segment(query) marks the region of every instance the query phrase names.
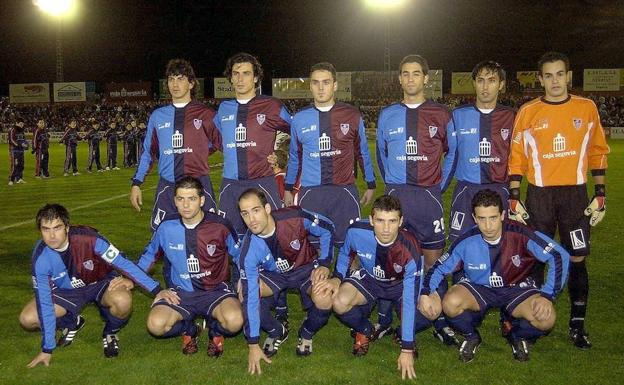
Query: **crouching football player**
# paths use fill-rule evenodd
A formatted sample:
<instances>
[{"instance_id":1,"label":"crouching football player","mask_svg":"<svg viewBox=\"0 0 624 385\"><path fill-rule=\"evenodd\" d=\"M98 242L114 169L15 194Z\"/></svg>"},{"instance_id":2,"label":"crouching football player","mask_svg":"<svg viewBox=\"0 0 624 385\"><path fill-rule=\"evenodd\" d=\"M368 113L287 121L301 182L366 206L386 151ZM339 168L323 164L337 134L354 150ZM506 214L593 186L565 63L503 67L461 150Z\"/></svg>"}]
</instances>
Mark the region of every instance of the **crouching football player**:
<instances>
[{"instance_id":1,"label":"crouching football player","mask_svg":"<svg viewBox=\"0 0 624 385\"><path fill-rule=\"evenodd\" d=\"M238 252L237 235L227 220L215 214L202 211L206 200L202 184L199 179L189 176L184 176L175 183L174 202L180 217L162 221L137 264L143 269L149 271L159 255L165 255L164 274L168 289L156 296L147 320L147 326L150 333L158 338L168 338L183 335L183 354L193 354L197 352L201 327L195 324L195 317L203 317L209 327L208 356L219 357L223 352L224 336L231 336L239 331L243 324L243 317L240 303L230 285L229 266L230 257L237 258Z\"/></svg>"},{"instance_id":2,"label":"crouching football player","mask_svg":"<svg viewBox=\"0 0 624 385\"><path fill-rule=\"evenodd\" d=\"M35 246L32 259L32 276L35 298L26 305L20 315L20 323L24 329L31 331L41 328L42 342L41 352L28 364L31 368L41 363L48 367L52 352L58 346L67 346L71 344L77 332L85 326L85 320L80 314L82 307L91 302L95 303L106 323L102 332L105 357L116 357L119 352L117 332L127 324L132 308L132 296L130 291L134 286L133 281L154 295L162 291L159 283L153 280L134 264L125 258L121 252L93 228L85 226L74 225L70 226L68 211L62 206L57 204L48 204L39 210L36 217L36 223L43 237ZM55 332L56 328L61 329L61 337L55 343ZM115 270L121 271L129 279L119 276Z\"/></svg>"},{"instance_id":3,"label":"crouching football player","mask_svg":"<svg viewBox=\"0 0 624 385\"><path fill-rule=\"evenodd\" d=\"M419 309L429 318L435 317L443 310L451 326L466 338L459 348L459 360L471 362L482 340L476 328L489 308L501 308L511 320L512 328L507 336L515 359L526 362L529 358L529 348L535 341L553 328L556 316L552 301L565 285L570 255L552 239L517 222L504 219L503 203L499 194L487 188L478 192L472 199L472 211L476 226L463 233L453 244L445 255L437 261L425 277L419 301ZM463 264L464 278L447 292L441 303L438 294L433 292L445 275L451 273L459 263ZM530 274L536 262L548 263L548 278L541 288L537 288Z\"/></svg>"}]
</instances>

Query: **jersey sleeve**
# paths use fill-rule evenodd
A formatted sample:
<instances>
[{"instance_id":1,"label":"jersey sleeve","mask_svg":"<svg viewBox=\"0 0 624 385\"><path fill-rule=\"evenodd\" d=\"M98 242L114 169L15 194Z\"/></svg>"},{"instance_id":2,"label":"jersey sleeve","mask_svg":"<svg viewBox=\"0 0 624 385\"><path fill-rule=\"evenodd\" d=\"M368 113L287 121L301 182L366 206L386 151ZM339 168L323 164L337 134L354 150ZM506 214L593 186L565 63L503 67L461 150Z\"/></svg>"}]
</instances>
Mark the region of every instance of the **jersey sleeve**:
<instances>
[{"instance_id":1,"label":"jersey sleeve","mask_svg":"<svg viewBox=\"0 0 624 385\"><path fill-rule=\"evenodd\" d=\"M160 243L161 230L165 226L159 226L157 230L153 234L151 239L144 249L143 254L138 258L137 266L144 271L149 273L152 269L154 265L157 261L159 256L164 254L164 250L161 248Z\"/></svg>"},{"instance_id":2,"label":"jersey sleeve","mask_svg":"<svg viewBox=\"0 0 624 385\"><path fill-rule=\"evenodd\" d=\"M460 247L452 247L451 249L440 257L429 270L425 276L420 295L428 295L437 290L440 283L446 275L452 273L456 265L462 260L461 255Z\"/></svg>"},{"instance_id":3,"label":"jersey sleeve","mask_svg":"<svg viewBox=\"0 0 624 385\"><path fill-rule=\"evenodd\" d=\"M457 162L457 139L455 127L453 118L451 119L447 126L447 133L448 151L445 156L444 159L442 171L442 177L441 188L443 193L445 192L449 185L453 177L453 176Z\"/></svg>"},{"instance_id":4,"label":"jersey sleeve","mask_svg":"<svg viewBox=\"0 0 624 385\"><path fill-rule=\"evenodd\" d=\"M511 180L520 180L522 176L526 174L528 167L528 158L525 150L524 137L524 131L526 128L525 116L524 109L521 108L515 119L508 165L508 172Z\"/></svg>"},{"instance_id":5,"label":"jersey sleeve","mask_svg":"<svg viewBox=\"0 0 624 385\"><path fill-rule=\"evenodd\" d=\"M209 140L210 152L211 153L215 151L223 151L222 138L220 132L215 125L216 115L215 118L208 120L203 123L206 136Z\"/></svg>"},{"instance_id":6,"label":"jersey sleeve","mask_svg":"<svg viewBox=\"0 0 624 385\"><path fill-rule=\"evenodd\" d=\"M282 104L280 111L279 118L280 116L280 121L277 126L275 130L283 132L287 134L290 134L291 130L292 116L285 106Z\"/></svg>"},{"instance_id":7,"label":"jersey sleeve","mask_svg":"<svg viewBox=\"0 0 624 385\"><path fill-rule=\"evenodd\" d=\"M124 257L123 253L105 239L99 236L96 240L94 250L103 260L122 272L126 276L143 288L154 295L158 293L162 289L159 283L150 277L141 269L135 264Z\"/></svg>"},{"instance_id":8,"label":"jersey sleeve","mask_svg":"<svg viewBox=\"0 0 624 385\"><path fill-rule=\"evenodd\" d=\"M319 264L328 268L330 268L333 260L333 254L334 244L333 237L335 229L333 223L327 218L319 214L310 212L306 210L302 210L304 217L304 227L309 233L319 238L320 247L319 254Z\"/></svg>"},{"instance_id":9,"label":"jersey sleeve","mask_svg":"<svg viewBox=\"0 0 624 385\"><path fill-rule=\"evenodd\" d=\"M373 169L371 157L369 152L368 143L365 131L364 123L362 118L360 116L359 120L358 133L358 137L354 143L354 152L356 160L361 156L363 164L364 177L368 189L375 189L376 187L375 177Z\"/></svg>"},{"instance_id":10,"label":"jersey sleeve","mask_svg":"<svg viewBox=\"0 0 624 385\"><path fill-rule=\"evenodd\" d=\"M402 304L401 311L401 349L414 350L414 323L417 299L416 276L418 272L418 268L414 259L412 258L405 267L405 271L403 281ZM420 257L414 256L416 258Z\"/></svg>"},{"instance_id":11,"label":"jersey sleeve","mask_svg":"<svg viewBox=\"0 0 624 385\"><path fill-rule=\"evenodd\" d=\"M607 156L610 151L610 149L606 142L604 130L601 124L601 121L596 108L593 104L592 123L593 125L591 129L592 130L590 140L588 151L588 165L590 170L603 170L607 168Z\"/></svg>"},{"instance_id":12,"label":"jersey sleeve","mask_svg":"<svg viewBox=\"0 0 624 385\"><path fill-rule=\"evenodd\" d=\"M52 290L50 285L51 271L50 267L45 258L37 255L33 255L32 270L32 280L39 321L41 328L41 333L42 337L41 348L42 352L51 353L56 347L55 335L56 329L56 319L54 309L54 304L52 298Z\"/></svg>"},{"instance_id":13,"label":"jersey sleeve","mask_svg":"<svg viewBox=\"0 0 624 385\"><path fill-rule=\"evenodd\" d=\"M143 145L143 149L136 172L132 180L134 185L141 185L144 181L145 177L149 171L153 160L152 155L152 148L158 148L158 139L156 132L154 119L154 115L153 113L148 122L147 130Z\"/></svg>"},{"instance_id":14,"label":"jersey sleeve","mask_svg":"<svg viewBox=\"0 0 624 385\"><path fill-rule=\"evenodd\" d=\"M243 299L242 303L243 309L243 314L245 319L244 332L248 344L258 344L260 336L260 286L259 269L262 264L262 259L265 255L269 255L270 251L266 245L266 243L255 236L248 233L244 237L239 261L239 265Z\"/></svg>"},{"instance_id":15,"label":"jersey sleeve","mask_svg":"<svg viewBox=\"0 0 624 385\"><path fill-rule=\"evenodd\" d=\"M385 132L385 115L383 111L380 114L378 121L378 125L376 135L376 154L378 167L383 181L385 181L385 167L387 163L386 140L384 136Z\"/></svg>"},{"instance_id":16,"label":"jersey sleeve","mask_svg":"<svg viewBox=\"0 0 624 385\"><path fill-rule=\"evenodd\" d=\"M347 230L347 231L343 245L339 248L338 255L336 265L334 272L334 277L338 278L342 281L347 275L350 263L350 255L352 248L351 243L352 245L354 233L353 230Z\"/></svg>"},{"instance_id":17,"label":"jersey sleeve","mask_svg":"<svg viewBox=\"0 0 624 385\"><path fill-rule=\"evenodd\" d=\"M566 250L553 240L540 232L535 232L535 236L528 239L527 249L540 261L548 264L548 268L547 277L541 289L542 296L546 297L552 300L558 293L562 291L567 279L567 275L570 257L569 253Z\"/></svg>"},{"instance_id":18,"label":"jersey sleeve","mask_svg":"<svg viewBox=\"0 0 624 385\"><path fill-rule=\"evenodd\" d=\"M289 156L287 166L285 181L285 191L292 191L298 176L300 165L301 159L300 159L302 152L301 144L298 138L298 133L296 124L293 124L294 129L293 127L290 132L291 138L289 148ZM293 119L293 123L296 121Z\"/></svg>"}]
</instances>

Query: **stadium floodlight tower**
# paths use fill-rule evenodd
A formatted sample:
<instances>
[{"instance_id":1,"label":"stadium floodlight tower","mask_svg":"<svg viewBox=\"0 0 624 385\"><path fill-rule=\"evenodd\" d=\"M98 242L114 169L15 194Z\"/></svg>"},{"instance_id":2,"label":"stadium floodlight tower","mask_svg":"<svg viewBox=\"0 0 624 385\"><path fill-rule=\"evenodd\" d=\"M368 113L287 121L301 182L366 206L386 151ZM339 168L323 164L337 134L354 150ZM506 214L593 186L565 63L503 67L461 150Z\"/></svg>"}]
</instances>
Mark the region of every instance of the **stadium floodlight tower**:
<instances>
[{"instance_id":1,"label":"stadium floodlight tower","mask_svg":"<svg viewBox=\"0 0 624 385\"><path fill-rule=\"evenodd\" d=\"M56 37L56 81L61 83L64 79L64 72L63 67L64 65L62 37L62 20L72 15L75 9L75 0L33 0L33 3L42 11L47 14L52 16L56 21L57 26Z\"/></svg>"},{"instance_id":2,"label":"stadium floodlight tower","mask_svg":"<svg viewBox=\"0 0 624 385\"><path fill-rule=\"evenodd\" d=\"M400 8L403 3L405 3L405 0L364 0L367 6L372 9L378 11L383 14L384 20L384 72L386 72L389 82L391 79L390 45L390 14Z\"/></svg>"}]
</instances>

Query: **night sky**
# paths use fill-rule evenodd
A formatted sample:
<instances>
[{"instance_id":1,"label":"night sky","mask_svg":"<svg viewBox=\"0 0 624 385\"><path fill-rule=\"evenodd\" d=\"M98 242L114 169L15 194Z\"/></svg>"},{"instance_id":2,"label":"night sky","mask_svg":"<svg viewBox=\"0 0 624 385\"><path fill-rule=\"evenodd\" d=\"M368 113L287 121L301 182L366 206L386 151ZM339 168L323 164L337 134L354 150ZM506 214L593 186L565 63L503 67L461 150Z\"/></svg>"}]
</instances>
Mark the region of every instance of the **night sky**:
<instances>
[{"instance_id":1,"label":"night sky","mask_svg":"<svg viewBox=\"0 0 624 385\"><path fill-rule=\"evenodd\" d=\"M407 0L402 9L386 16L365 6L362 0L268 1L236 1L80 0L77 17L63 24L63 35L66 81L117 81L154 80L161 77L167 60L178 56L190 59L199 77L221 76L226 58L241 50L258 55L265 68L266 78L305 76L310 65L325 60L334 63L339 71L383 69L384 28L387 16L390 22L390 47L392 68L396 67L401 57L409 53L419 53L428 58L431 67L452 71L470 71L476 62L485 59L496 59L509 71L536 69L536 60L545 50L556 49L569 54L578 84L582 68L624 68L624 1L588 0L580 1L487 1ZM8 83L55 81L55 23L28 0L2 0L0 12L0 94L8 94Z\"/></svg>"}]
</instances>

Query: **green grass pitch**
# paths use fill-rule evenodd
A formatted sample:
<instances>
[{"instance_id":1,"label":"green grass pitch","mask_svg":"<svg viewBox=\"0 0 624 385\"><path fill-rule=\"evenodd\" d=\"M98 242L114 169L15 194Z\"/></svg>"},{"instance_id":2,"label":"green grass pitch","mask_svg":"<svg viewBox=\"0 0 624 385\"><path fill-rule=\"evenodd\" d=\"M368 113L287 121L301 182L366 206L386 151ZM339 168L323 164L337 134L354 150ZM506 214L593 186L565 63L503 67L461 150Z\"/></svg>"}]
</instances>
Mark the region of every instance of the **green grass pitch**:
<instances>
[{"instance_id":1,"label":"green grass pitch","mask_svg":"<svg viewBox=\"0 0 624 385\"><path fill-rule=\"evenodd\" d=\"M94 306L88 306L83 313L88 322L71 347L56 349L50 367L25 368L27 364L40 350L40 334L24 332L18 325L18 316L23 305L32 298L30 258L34 243L39 237L33 219L37 209L47 202L59 202L70 209L73 223L92 225L135 261L150 238L148 224L157 176L151 174L144 185L144 208L139 214L131 208L128 197L133 170L86 174L86 144L78 146L80 176L62 177L63 146L53 144L51 150L51 180L38 180L33 177L34 158L30 153L26 154L25 184L7 186L8 160L7 145L0 145L0 174L5 178L0 186L0 267L2 295L0 310L0 384L274 384L395 384L401 380L395 366L399 348L389 338L373 343L367 357L356 359L350 352L352 342L348 330L334 318L314 339L314 355L304 359L295 356L296 331L303 317L299 300L295 294L289 294L292 333L270 365L263 364L263 375L251 377L247 373L247 348L242 335L226 340L225 354L215 361L205 355L206 338L204 333L201 353L188 357L180 353L180 339L156 340L146 332L145 321L152 299L138 288L134 292L134 311L129 325L120 332L121 353L117 359L103 358L100 335L103 324ZM610 141L612 151L608 175L608 212L605 219L592 234L592 254L588 261L591 288L587 324L594 347L589 351L576 350L567 340L568 299L566 291L557 300L558 321L555 330L532 349L530 362L520 363L513 361L510 349L499 333L497 311L488 315L480 329L484 340L475 360L467 365L458 361L456 349L445 347L433 339L430 329L417 336L420 356L415 365L419 384L624 384L624 352L622 319L624 304L620 280L624 274L624 233L622 229L624 190L624 141ZM221 169L214 169L211 176L217 192ZM154 276L162 279L158 266ZM210 162L221 162L217 154ZM447 210L450 190L445 197ZM368 215L371 207L366 207L363 214ZM379 182L378 194L384 187Z\"/></svg>"}]
</instances>

